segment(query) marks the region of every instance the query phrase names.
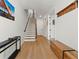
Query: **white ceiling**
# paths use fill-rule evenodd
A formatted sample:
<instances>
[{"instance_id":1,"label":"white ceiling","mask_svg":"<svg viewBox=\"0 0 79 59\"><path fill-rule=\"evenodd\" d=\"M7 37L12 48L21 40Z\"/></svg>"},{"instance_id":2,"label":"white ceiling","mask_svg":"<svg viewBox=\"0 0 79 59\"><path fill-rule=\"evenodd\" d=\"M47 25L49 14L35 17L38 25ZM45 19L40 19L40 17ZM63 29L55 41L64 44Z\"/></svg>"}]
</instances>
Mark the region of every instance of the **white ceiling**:
<instances>
[{"instance_id":1,"label":"white ceiling","mask_svg":"<svg viewBox=\"0 0 79 59\"><path fill-rule=\"evenodd\" d=\"M36 12L38 17L39 17L41 16L39 15L44 16L50 12L50 11L53 7L55 0L19 0L21 5L22 5L23 9L29 9L30 8L35 10Z\"/></svg>"}]
</instances>

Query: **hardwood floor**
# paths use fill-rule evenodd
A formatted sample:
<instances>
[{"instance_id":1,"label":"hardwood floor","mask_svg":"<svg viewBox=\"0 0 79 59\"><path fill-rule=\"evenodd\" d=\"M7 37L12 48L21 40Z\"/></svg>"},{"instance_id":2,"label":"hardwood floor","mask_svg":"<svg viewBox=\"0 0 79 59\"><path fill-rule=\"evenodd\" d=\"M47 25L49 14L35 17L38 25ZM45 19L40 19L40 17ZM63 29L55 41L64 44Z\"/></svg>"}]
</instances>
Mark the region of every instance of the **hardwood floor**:
<instances>
[{"instance_id":1,"label":"hardwood floor","mask_svg":"<svg viewBox=\"0 0 79 59\"><path fill-rule=\"evenodd\" d=\"M50 48L50 46L47 40L47 39L42 36L37 36L37 38L36 42L24 42L24 45L23 43L22 48L20 52L17 56L16 59L58 59L55 54L54 54Z\"/></svg>"}]
</instances>

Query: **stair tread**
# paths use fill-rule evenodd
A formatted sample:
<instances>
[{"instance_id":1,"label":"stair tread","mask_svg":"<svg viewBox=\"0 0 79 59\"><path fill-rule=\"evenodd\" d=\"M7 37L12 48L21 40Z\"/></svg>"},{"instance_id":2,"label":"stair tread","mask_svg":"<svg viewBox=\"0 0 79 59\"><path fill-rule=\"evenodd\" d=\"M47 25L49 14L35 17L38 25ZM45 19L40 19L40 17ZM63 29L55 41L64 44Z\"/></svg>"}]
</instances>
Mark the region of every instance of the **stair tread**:
<instances>
[{"instance_id":1,"label":"stair tread","mask_svg":"<svg viewBox=\"0 0 79 59\"><path fill-rule=\"evenodd\" d=\"M36 37L34 36L25 36L28 37Z\"/></svg>"}]
</instances>

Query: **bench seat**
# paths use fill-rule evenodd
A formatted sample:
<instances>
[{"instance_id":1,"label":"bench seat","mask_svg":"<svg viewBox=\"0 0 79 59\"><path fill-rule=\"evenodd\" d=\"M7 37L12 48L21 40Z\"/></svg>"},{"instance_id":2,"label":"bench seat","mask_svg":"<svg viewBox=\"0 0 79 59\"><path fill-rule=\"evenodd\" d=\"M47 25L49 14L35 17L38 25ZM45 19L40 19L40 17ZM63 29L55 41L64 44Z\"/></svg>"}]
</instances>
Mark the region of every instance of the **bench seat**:
<instances>
[{"instance_id":1,"label":"bench seat","mask_svg":"<svg viewBox=\"0 0 79 59\"><path fill-rule=\"evenodd\" d=\"M61 42L57 40L52 40L54 41L50 41L50 46L52 50L56 55L58 58L59 59L73 59L70 57L74 57L72 58L77 59L77 51L76 50L71 48L71 47L68 46L63 43L61 43Z\"/></svg>"}]
</instances>

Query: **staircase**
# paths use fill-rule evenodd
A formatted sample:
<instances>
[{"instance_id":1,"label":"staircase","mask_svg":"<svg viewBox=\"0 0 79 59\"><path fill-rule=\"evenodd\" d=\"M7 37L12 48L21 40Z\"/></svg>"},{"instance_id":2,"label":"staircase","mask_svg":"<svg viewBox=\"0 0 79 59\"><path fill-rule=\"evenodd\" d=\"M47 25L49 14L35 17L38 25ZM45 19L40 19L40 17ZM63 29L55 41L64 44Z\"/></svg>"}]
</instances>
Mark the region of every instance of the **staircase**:
<instances>
[{"instance_id":1,"label":"staircase","mask_svg":"<svg viewBox=\"0 0 79 59\"><path fill-rule=\"evenodd\" d=\"M36 20L34 16L34 11L32 15L31 13L31 16L28 17L28 23L26 28L25 41L33 41L31 40L35 41L36 35L36 30L37 32L36 27Z\"/></svg>"}]
</instances>

